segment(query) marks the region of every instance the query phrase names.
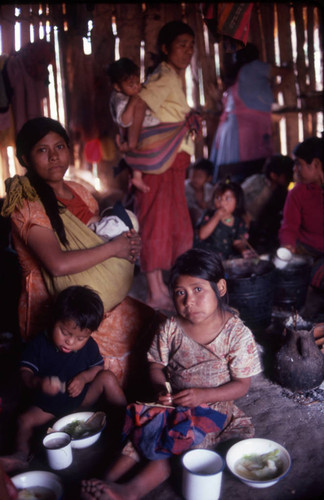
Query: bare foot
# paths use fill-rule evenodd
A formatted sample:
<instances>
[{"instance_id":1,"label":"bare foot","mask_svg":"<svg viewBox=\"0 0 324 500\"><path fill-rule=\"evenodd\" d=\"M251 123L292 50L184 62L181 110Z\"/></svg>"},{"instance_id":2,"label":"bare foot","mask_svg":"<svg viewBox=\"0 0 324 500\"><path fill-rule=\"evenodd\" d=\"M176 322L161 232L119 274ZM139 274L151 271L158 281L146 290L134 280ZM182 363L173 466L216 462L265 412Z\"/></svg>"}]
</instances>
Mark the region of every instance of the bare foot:
<instances>
[{"instance_id":1,"label":"bare foot","mask_svg":"<svg viewBox=\"0 0 324 500\"><path fill-rule=\"evenodd\" d=\"M25 455L19 452L13 454L5 456L0 457L0 463L6 472L10 472L22 470L27 468L29 464L29 462Z\"/></svg>"},{"instance_id":2,"label":"bare foot","mask_svg":"<svg viewBox=\"0 0 324 500\"><path fill-rule=\"evenodd\" d=\"M109 483L96 479L86 481L82 481L82 489L81 487L82 500L135 500L137 498L127 485L121 485L114 483Z\"/></svg>"},{"instance_id":3,"label":"bare foot","mask_svg":"<svg viewBox=\"0 0 324 500\"><path fill-rule=\"evenodd\" d=\"M134 178L131 181L131 182L135 187L141 191L141 192L146 193L150 191L150 187L144 183L144 182L142 179Z\"/></svg>"},{"instance_id":4,"label":"bare foot","mask_svg":"<svg viewBox=\"0 0 324 500\"><path fill-rule=\"evenodd\" d=\"M174 305L170 297L165 295L162 295L158 297L153 297L146 300L146 304L155 309L161 310L170 311L170 312L175 311Z\"/></svg>"}]
</instances>

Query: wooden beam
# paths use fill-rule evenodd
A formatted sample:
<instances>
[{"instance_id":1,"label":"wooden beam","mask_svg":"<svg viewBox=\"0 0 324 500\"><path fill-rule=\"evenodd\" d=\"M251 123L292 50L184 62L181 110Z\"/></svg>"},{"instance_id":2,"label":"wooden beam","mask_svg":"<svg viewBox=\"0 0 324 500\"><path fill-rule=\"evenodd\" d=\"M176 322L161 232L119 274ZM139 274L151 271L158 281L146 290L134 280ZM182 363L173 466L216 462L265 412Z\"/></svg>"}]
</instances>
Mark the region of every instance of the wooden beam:
<instances>
[{"instance_id":1,"label":"wooden beam","mask_svg":"<svg viewBox=\"0 0 324 500\"><path fill-rule=\"evenodd\" d=\"M290 8L289 4L277 4L277 5L278 31L278 36L281 66L285 64L291 65L293 60L290 23ZM281 77L282 82L280 88L282 92L285 106L295 106L297 99L295 73L292 71ZM298 142L298 121L294 115L288 114L286 116L286 130L287 148L290 153Z\"/></svg>"}]
</instances>

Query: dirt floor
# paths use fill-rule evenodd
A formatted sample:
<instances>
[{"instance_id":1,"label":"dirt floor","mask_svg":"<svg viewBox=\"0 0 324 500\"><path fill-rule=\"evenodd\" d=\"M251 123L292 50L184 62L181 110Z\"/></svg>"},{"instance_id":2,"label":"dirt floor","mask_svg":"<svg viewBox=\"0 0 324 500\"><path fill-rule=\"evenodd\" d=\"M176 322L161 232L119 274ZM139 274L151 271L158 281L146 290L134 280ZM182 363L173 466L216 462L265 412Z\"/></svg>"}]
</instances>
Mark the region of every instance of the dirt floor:
<instances>
[{"instance_id":1,"label":"dirt floor","mask_svg":"<svg viewBox=\"0 0 324 500\"><path fill-rule=\"evenodd\" d=\"M272 324L261 332L254 332L264 366L264 372L253 378L249 394L237 401L237 405L247 414L252 417L255 428L255 437L266 438L276 441L285 447L291 455L292 465L290 472L276 485L263 489L252 488L240 482L225 468L222 481L221 500L317 500L324 499L324 381L317 388L307 391L293 392L277 384L273 376L274 354L282 342L282 321L285 314L274 311ZM14 437L10 434L17 405L16 373L14 363L11 363L12 347L10 339L5 343L3 337L0 346L0 395L3 401L3 410L0 414L0 454L7 453ZM107 444L104 433L99 443L86 450L77 450L76 460L70 468L59 473L66 487L65 500L75 500L79 499L78 486L81 478L93 475L100 476L100 472L107 460ZM149 494L145 499L156 500L174 500L181 499L181 467L176 462L171 479ZM145 301L146 286L144 278L141 274L137 274L130 295ZM48 470L43 455L38 453L30 465L31 470L39 469ZM222 443L215 449L225 458L227 450L232 443ZM93 464L91 472L86 468L89 463Z\"/></svg>"},{"instance_id":2,"label":"dirt floor","mask_svg":"<svg viewBox=\"0 0 324 500\"><path fill-rule=\"evenodd\" d=\"M322 384L314 390L294 392L277 384L274 380L273 366L275 353L282 344L283 321L289 316L290 312L274 310L271 324L262 331L255 332L261 358L263 362L264 372L254 377L248 394L235 403L248 415L252 417L255 428L255 437L271 439L281 444L289 451L292 461L292 466L288 475L277 484L265 489L258 489L247 486L234 477L226 467L223 476L221 500L317 500L324 499L324 375ZM173 500L181 498L181 468L175 472L175 477L150 494L147 498L154 500ZM135 277L134 284L130 294L144 301L146 294L146 283L143 275L139 274ZM234 443L222 443L215 450L225 458L228 448Z\"/></svg>"}]
</instances>

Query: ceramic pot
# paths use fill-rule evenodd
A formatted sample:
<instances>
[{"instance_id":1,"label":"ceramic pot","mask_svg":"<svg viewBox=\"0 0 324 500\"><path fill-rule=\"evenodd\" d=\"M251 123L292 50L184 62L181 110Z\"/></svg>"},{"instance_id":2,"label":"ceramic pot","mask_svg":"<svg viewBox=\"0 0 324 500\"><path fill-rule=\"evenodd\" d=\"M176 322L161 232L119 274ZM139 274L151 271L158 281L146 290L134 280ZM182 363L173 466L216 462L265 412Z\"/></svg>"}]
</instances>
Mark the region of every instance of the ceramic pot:
<instances>
[{"instance_id":1,"label":"ceramic pot","mask_svg":"<svg viewBox=\"0 0 324 500\"><path fill-rule=\"evenodd\" d=\"M286 339L285 344L278 351L275 358L275 376L279 384L292 390L292 391L307 390L312 389L319 386L324 378L324 356L316 344L315 341L313 329L309 330L298 330L286 328Z\"/></svg>"}]
</instances>

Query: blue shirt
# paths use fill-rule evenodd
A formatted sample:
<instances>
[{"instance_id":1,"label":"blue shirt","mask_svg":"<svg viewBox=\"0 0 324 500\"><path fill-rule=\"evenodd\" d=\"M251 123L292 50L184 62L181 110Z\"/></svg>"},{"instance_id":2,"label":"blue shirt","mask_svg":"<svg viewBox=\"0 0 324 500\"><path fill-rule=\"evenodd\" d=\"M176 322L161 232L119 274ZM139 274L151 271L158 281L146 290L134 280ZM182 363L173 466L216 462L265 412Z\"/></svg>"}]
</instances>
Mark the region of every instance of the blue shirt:
<instances>
[{"instance_id":1,"label":"blue shirt","mask_svg":"<svg viewBox=\"0 0 324 500\"><path fill-rule=\"evenodd\" d=\"M90 337L85 345L78 351L67 353L61 352L53 343L47 332L42 332L27 343L21 359L20 366L30 368L38 377L49 377L56 376L63 382L67 383L78 374L92 367L104 365L104 361L99 351L97 343ZM61 392L53 396L45 394L38 390L36 394L35 404L45 411L57 415L62 415L67 414L77 409L80 405L85 396L88 386L86 385L80 395L74 398L70 397L68 392L63 393Z\"/></svg>"}]
</instances>

